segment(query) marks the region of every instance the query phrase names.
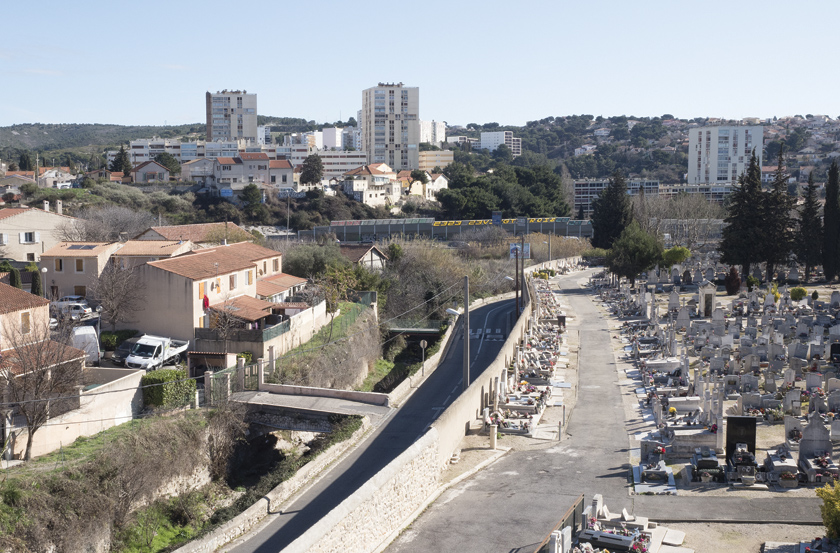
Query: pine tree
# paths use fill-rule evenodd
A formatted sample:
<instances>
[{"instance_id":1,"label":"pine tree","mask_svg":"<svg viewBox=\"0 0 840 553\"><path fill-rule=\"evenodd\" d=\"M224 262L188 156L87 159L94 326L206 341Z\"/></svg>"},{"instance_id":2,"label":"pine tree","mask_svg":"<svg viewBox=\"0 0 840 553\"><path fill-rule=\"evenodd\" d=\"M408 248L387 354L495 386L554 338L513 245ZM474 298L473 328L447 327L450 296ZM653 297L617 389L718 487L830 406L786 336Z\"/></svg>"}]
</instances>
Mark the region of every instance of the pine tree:
<instances>
[{"instance_id":1,"label":"pine tree","mask_svg":"<svg viewBox=\"0 0 840 553\"><path fill-rule=\"evenodd\" d=\"M762 257L766 264L767 282L771 281L776 267L787 262L792 251L794 240L794 223L791 213L794 207L794 199L787 193L787 182L789 178L784 165L784 145L779 150L777 168L775 172L771 189L763 194L761 209L764 221L764 230L761 247Z\"/></svg>"},{"instance_id":2,"label":"pine tree","mask_svg":"<svg viewBox=\"0 0 840 553\"><path fill-rule=\"evenodd\" d=\"M823 232L822 223L820 216L817 190L812 172L809 176L802 207L800 211L796 239L796 252L797 260L805 266L804 281L806 284L810 277L812 269L821 262L822 239Z\"/></svg>"},{"instance_id":3,"label":"pine tree","mask_svg":"<svg viewBox=\"0 0 840 553\"><path fill-rule=\"evenodd\" d=\"M824 212L824 226L822 259L825 277L829 282L840 272L840 169L835 158L828 172L828 178L825 189L826 193Z\"/></svg>"},{"instance_id":4,"label":"pine tree","mask_svg":"<svg viewBox=\"0 0 840 553\"><path fill-rule=\"evenodd\" d=\"M321 181L323 174L323 164L320 156L313 154L305 158L302 166L300 180L301 184L308 185L313 185L318 183Z\"/></svg>"},{"instance_id":5,"label":"pine tree","mask_svg":"<svg viewBox=\"0 0 840 553\"><path fill-rule=\"evenodd\" d=\"M120 149L110 166L110 170L113 172L122 172L127 176L133 168L128 154L123 146L121 145Z\"/></svg>"},{"instance_id":6,"label":"pine tree","mask_svg":"<svg viewBox=\"0 0 840 553\"><path fill-rule=\"evenodd\" d=\"M632 219L631 207L624 177L620 171L616 171L607 186L593 203L593 211L591 217L594 235L592 241L593 246L597 248L610 249L613 243L630 223Z\"/></svg>"},{"instance_id":7,"label":"pine tree","mask_svg":"<svg viewBox=\"0 0 840 553\"><path fill-rule=\"evenodd\" d=\"M34 169L33 162L30 153L27 151L20 153L18 165L20 171L33 171Z\"/></svg>"},{"instance_id":8,"label":"pine tree","mask_svg":"<svg viewBox=\"0 0 840 553\"><path fill-rule=\"evenodd\" d=\"M762 203L761 172L757 157L753 151L747 171L739 177L739 185L730 196L730 205L725 220L720 247L723 262L730 265L740 265L745 279L750 273L750 266L760 260L761 246L763 242L763 216L761 208Z\"/></svg>"},{"instance_id":9,"label":"pine tree","mask_svg":"<svg viewBox=\"0 0 840 553\"><path fill-rule=\"evenodd\" d=\"M22 289L22 282L20 272L17 268L13 268L10 272L10 279L9 281L10 285L16 288Z\"/></svg>"}]
</instances>

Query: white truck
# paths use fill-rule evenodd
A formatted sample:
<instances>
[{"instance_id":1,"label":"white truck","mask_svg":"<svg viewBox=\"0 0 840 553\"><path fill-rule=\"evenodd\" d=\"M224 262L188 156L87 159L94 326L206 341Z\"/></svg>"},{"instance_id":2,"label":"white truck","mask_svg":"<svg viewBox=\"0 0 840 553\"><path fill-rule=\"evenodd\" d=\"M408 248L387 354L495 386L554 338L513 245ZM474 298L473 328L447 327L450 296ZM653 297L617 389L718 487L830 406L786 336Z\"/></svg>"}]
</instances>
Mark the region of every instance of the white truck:
<instances>
[{"instance_id":1,"label":"white truck","mask_svg":"<svg viewBox=\"0 0 840 553\"><path fill-rule=\"evenodd\" d=\"M189 345L188 341L173 340L169 338L151 335L142 335L133 347L125 360L125 367L136 369L152 370L163 367L165 364L177 361L187 350Z\"/></svg>"}]
</instances>

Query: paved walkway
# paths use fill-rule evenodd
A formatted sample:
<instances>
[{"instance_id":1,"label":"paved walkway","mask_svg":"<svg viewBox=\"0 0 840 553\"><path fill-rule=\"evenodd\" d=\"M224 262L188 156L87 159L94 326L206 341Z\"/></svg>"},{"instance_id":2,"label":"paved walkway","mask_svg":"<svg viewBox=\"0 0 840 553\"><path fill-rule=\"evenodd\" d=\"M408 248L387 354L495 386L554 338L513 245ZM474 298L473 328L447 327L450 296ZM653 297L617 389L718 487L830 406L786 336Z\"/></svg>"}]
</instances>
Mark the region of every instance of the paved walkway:
<instances>
[{"instance_id":1,"label":"paved walkway","mask_svg":"<svg viewBox=\"0 0 840 553\"><path fill-rule=\"evenodd\" d=\"M363 403L346 399L310 396L269 393L270 392L239 392L232 395L233 400L253 405L263 405L271 407L291 409L297 411L368 416L374 426L383 417L387 415L391 408L384 406Z\"/></svg>"},{"instance_id":2,"label":"paved walkway","mask_svg":"<svg viewBox=\"0 0 840 553\"><path fill-rule=\"evenodd\" d=\"M819 521L818 500L811 498L756 498L734 497L632 496L629 478L631 447L639 447L628 435L640 421L627 420L619 378L620 368L616 363L608 320L592 301L591 293L581 288L591 271L561 277L558 281L575 318L568 328L569 332L579 331L579 392L564 441L558 443L532 440L525 446L519 445L489 467L445 491L386 551L397 552L457 551L461 553L494 551L531 552L552 528L569 505L582 492L588 501L596 493L602 494L611 510L619 513L622 508L655 521L776 522L798 523Z\"/></svg>"}]
</instances>

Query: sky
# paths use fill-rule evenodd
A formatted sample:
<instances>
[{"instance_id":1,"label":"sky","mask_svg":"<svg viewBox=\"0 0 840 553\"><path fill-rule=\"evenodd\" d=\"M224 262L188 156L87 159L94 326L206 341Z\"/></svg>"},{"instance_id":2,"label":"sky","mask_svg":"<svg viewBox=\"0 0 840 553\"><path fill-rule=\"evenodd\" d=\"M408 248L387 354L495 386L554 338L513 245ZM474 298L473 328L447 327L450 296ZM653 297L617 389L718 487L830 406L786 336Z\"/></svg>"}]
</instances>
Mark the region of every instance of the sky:
<instances>
[{"instance_id":1,"label":"sky","mask_svg":"<svg viewBox=\"0 0 840 553\"><path fill-rule=\"evenodd\" d=\"M813 114L840 115L840 71L835 67L840 44L835 37L840 14L840 1L649 1L431 0L417 1L318 0L225 2L214 1L72 2L50 0L36 4L9 1L3 10L3 31L0 38L0 126L24 123L102 123L157 125L205 122L205 92L237 88L258 93L258 114L330 122L347 119L361 108L362 90L385 81L420 87L420 118L458 125L493 122L523 126L526 121L571 114L739 118Z\"/></svg>"}]
</instances>

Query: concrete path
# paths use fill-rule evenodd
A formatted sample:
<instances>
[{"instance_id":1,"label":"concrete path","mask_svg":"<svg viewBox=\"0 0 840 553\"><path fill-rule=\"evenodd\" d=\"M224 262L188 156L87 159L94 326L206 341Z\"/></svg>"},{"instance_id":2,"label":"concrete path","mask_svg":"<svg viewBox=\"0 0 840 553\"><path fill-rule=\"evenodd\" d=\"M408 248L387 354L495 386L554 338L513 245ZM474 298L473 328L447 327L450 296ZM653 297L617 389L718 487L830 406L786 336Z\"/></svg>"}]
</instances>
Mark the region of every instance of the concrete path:
<instances>
[{"instance_id":1,"label":"concrete path","mask_svg":"<svg viewBox=\"0 0 840 553\"><path fill-rule=\"evenodd\" d=\"M578 495L583 493L588 502L596 492L602 494L611 510L619 513L622 508L655 521L776 522L798 523L819 521L819 500L812 498L776 498L649 496L629 496L630 445L639 446L627 436L634 423L626 418L619 383L619 374L607 319L591 300L591 293L581 288L591 271L561 277L558 281L576 319L568 332L579 331L579 392L564 441L551 443L533 441L533 445L515 448L489 467L445 491L386 551L396 553L438 551L477 552L532 552Z\"/></svg>"}]
</instances>

